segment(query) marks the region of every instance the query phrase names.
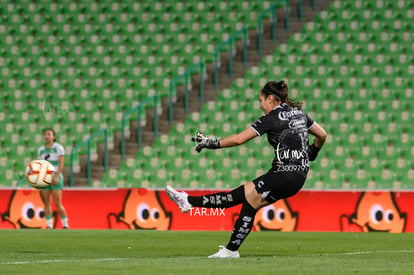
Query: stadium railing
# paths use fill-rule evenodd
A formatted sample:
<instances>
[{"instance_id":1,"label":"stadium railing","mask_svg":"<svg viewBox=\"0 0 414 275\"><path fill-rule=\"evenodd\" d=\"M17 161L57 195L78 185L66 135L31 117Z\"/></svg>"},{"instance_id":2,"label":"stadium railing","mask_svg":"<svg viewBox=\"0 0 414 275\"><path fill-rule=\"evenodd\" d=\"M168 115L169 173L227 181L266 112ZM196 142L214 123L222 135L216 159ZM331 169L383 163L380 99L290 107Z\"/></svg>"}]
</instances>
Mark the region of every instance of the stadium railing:
<instances>
[{"instance_id":1,"label":"stadium railing","mask_svg":"<svg viewBox=\"0 0 414 275\"><path fill-rule=\"evenodd\" d=\"M276 41L276 11L280 4L283 0L279 1L277 1L267 9L265 10L259 15L258 20L258 55L261 56L262 46L262 38L263 20L266 15L270 12L272 12L272 42L275 43ZM289 0L285 0L286 14L285 18L286 22L285 24L287 33L289 30ZM300 5L302 2L301 0Z\"/></svg>"},{"instance_id":2,"label":"stadium railing","mask_svg":"<svg viewBox=\"0 0 414 275\"><path fill-rule=\"evenodd\" d=\"M91 170L91 144L94 139L103 134L104 136L104 168L106 172L108 169L108 130L105 128L96 132L88 138L88 139L73 147L70 156L70 186L73 187L74 176L74 172L73 170L75 153L81 148L86 145L87 145L87 183L89 184L90 180Z\"/></svg>"},{"instance_id":3,"label":"stadium railing","mask_svg":"<svg viewBox=\"0 0 414 275\"><path fill-rule=\"evenodd\" d=\"M141 148L142 144L142 138L141 133L142 131L141 126L142 110L145 105L151 102L153 102L154 106L154 134L155 138L157 136L158 128L158 119L157 115L158 111L157 112L158 106L158 95L154 95L149 97L144 100L139 104L133 108L124 113L122 117L121 128L121 156L123 161L125 158L125 136L126 118L132 114L133 112L137 111L138 122L137 137L137 142L138 148Z\"/></svg>"},{"instance_id":4,"label":"stadium railing","mask_svg":"<svg viewBox=\"0 0 414 275\"><path fill-rule=\"evenodd\" d=\"M174 89L177 83L178 83L184 78L185 100L185 113L189 112L188 111L188 106L189 88L188 90L189 82L189 78L191 74L191 73L196 72L196 69L200 68L200 87L199 91L200 101L201 103L203 101L204 79L204 70L205 66L203 62L198 62L200 63L195 64L184 72L184 73L180 75L171 81L169 87L169 122L170 126L172 124L173 116L173 99Z\"/></svg>"},{"instance_id":5,"label":"stadium railing","mask_svg":"<svg viewBox=\"0 0 414 275\"><path fill-rule=\"evenodd\" d=\"M247 30L246 28L242 28L231 35L228 40L225 41L218 45L219 46L215 49L214 58L214 86L216 90L218 86L218 64L219 54L224 47L228 44L229 46L229 63L228 61L229 70L228 70L230 79L232 76L232 71L233 47L234 41L241 33L243 36L243 65L246 66L247 41Z\"/></svg>"},{"instance_id":6,"label":"stadium railing","mask_svg":"<svg viewBox=\"0 0 414 275\"><path fill-rule=\"evenodd\" d=\"M302 23L303 17L303 0L299 0L299 10L298 17L299 15L299 19ZM313 12L315 9L315 0L311 0L311 5Z\"/></svg>"}]
</instances>

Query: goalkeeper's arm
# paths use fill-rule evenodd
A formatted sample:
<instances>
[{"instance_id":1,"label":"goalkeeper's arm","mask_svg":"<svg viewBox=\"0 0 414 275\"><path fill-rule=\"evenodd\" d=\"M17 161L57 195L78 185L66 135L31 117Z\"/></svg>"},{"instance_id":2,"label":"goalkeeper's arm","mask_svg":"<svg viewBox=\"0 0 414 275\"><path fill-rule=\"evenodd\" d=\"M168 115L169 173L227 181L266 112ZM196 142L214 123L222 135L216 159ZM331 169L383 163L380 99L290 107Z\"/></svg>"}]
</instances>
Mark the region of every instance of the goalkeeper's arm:
<instances>
[{"instance_id":1,"label":"goalkeeper's arm","mask_svg":"<svg viewBox=\"0 0 414 275\"><path fill-rule=\"evenodd\" d=\"M327 135L325 131L320 125L315 122L313 126L309 129L309 133L314 136L314 143L309 146L309 160L311 161L315 160L317 156L319 151L322 147L325 142Z\"/></svg>"},{"instance_id":2,"label":"goalkeeper's arm","mask_svg":"<svg viewBox=\"0 0 414 275\"><path fill-rule=\"evenodd\" d=\"M192 141L195 141L197 144L195 149L199 154L204 148L209 149L217 149L225 147L232 147L240 145L245 143L253 138L257 136L257 135L250 127L242 132L227 137L222 139L207 136L201 133L197 133L193 138L192 136Z\"/></svg>"},{"instance_id":3,"label":"goalkeeper's arm","mask_svg":"<svg viewBox=\"0 0 414 275\"><path fill-rule=\"evenodd\" d=\"M254 138L258 136L257 135L256 132L251 129L253 128L248 127L248 128L241 132L237 134L231 135L220 140L220 146L221 148L228 147L233 147L238 146L245 143Z\"/></svg>"}]
</instances>

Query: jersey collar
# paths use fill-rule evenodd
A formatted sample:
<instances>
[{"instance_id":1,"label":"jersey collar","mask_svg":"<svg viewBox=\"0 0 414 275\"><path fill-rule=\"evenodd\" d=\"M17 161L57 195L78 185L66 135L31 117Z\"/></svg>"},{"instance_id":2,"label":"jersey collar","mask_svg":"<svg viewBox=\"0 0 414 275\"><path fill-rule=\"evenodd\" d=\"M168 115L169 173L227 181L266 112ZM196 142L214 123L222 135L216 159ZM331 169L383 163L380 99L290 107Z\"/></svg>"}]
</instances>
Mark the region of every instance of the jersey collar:
<instances>
[{"instance_id":1,"label":"jersey collar","mask_svg":"<svg viewBox=\"0 0 414 275\"><path fill-rule=\"evenodd\" d=\"M54 147L52 146L56 143L54 142L48 147L46 147L46 144L44 145L46 149L48 149L52 147Z\"/></svg>"},{"instance_id":2,"label":"jersey collar","mask_svg":"<svg viewBox=\"0 0 414 275\"><path fill-rule=\"evenodd\" d=\"M279 108L282 108L283 110L283 106L281 106L287 104L285 103L281 103L281 104L274 107L273 110L275 110Z\"/></svg>"}]
</instances>

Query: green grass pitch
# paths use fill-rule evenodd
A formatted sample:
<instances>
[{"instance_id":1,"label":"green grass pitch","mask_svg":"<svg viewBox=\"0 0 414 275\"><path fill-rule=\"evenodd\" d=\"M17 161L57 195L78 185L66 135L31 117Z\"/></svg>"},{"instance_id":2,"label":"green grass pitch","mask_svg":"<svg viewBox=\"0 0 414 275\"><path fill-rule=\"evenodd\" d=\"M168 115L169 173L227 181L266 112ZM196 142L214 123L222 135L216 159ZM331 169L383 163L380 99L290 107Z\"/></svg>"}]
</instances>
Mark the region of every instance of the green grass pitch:
<instances>
[{"instance_id":1,"label":"green grass pitch","mask_svg":"<svg viewBox=\"0 0 414 275\"><path fill-rule=\"evenodd\" d=\"M208 259L207 256L216 252L220 244L226 244L231 232L203 232L100 230L0 230L0 274L279 274L343 274L347 273L374 274L409 274L414 272L414 234L364 233L268 232L252 232L240 249L241 259Z\"/></svg>"}]
</instances>

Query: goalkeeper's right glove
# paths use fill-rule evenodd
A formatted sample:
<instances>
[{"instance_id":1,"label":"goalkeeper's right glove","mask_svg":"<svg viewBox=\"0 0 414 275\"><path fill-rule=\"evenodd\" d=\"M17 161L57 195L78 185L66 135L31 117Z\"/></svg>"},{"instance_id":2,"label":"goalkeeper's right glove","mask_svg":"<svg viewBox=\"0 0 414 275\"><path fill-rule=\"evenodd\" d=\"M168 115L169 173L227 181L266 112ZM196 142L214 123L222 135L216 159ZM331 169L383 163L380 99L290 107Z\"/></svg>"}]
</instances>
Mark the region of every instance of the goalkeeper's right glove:
<instances>
[{"instance_id":1,"label":"goalkeeper's right glove","mask_svg":"<svg viewBox=\"0 0 414 275\"><path fill-rule=\"evenodd\" d=\"M212 137L208 137L201 133L197 132L196 134L191 140L197 143L195 150L199 153L200 153L203 148L212 149L216 149L220 148L220 139L218 138Z\"/></svg>"}]
</instances>

